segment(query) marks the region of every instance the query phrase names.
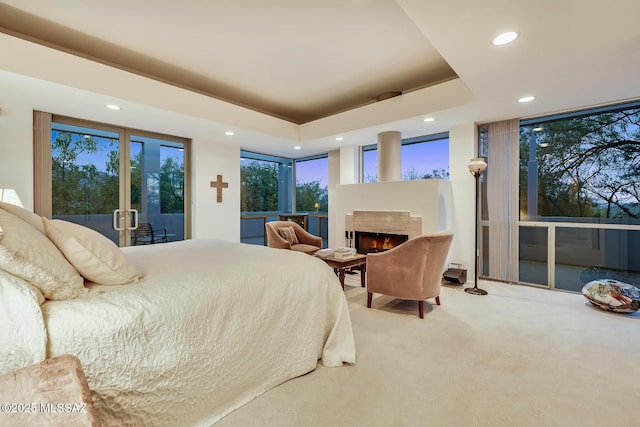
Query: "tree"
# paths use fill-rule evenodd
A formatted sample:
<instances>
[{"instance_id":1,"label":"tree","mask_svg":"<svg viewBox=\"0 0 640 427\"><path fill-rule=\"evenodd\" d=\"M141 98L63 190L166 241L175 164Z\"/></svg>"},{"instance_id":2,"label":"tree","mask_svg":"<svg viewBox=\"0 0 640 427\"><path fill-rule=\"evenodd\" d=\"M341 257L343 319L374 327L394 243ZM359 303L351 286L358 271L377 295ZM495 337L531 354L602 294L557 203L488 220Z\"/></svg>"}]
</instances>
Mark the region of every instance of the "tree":
<instances>
[{"instance_id":1,"label":"tree","mask_svg":"<svg viewBox=\"0 0 640 427\"><path fill-rule=\"evenodd\" d=\"M171 157L166 157L160 167L160 203L161 213L184 213L184 162L179 162Z\"/></svg>"},{"instance_id":2,"label":"tree","mask_svg":"<svg viewBox=\"0 0 640 427\"><path fill-rule=\"evenodd\" d=\"M521 195L522 207L527 205L527 180L530 143L536 143L536 159L538 170L538 214L542 216L593 217L640 219L640 109L634 108L625 110L594 114L545 123L541 130L533 134L532 128L522 128L521 133Z\"/></svg>"},{"instance_id":3,"label":"tree","mask_svg":"<svg viewBox=\"0 0 640 427\"><path fill-rule=\"evenodd\" d=\"M55 191L52 203L53 215L79 215L105 213L110 213L118 204L118 185L119 164L117 160L117 151L110 150L107 154L107 160L104 171L99 170L95 164L78 164L78 159L81 154L95 154L111 147L114 142L108 139L100 139L67 132L58 132L52 144L52 187ZM114 161L114 152L116 156Z\"/></svg>"},{"instance_id":4,"label":"tree","mask_svg":"<svg viewBox=\"0 0 640 427\"><path fill-rule=\"evenodd\" d=\"M449 172L443 168L434 169L429 173L425 173L424 171L420 170L413 166L412 168L404 172L402 179L405 180L435 179L449 179Z\"/></svg>"},{"instance_id":5,"label":"tree","mask_svg":"<svg viewBox=\"0 0 640 427\"><path fill-rule=\"evenodd\" d=\"M241 163L241 212L278 211L278 168L276 163L253 160Z\"/></svg>"},{"instance_id":6,"label":"tree","mask_svg":"<svg viewBox=\"0 0 640 427\"><path fill-rule=\"evenodd\" d=\"M327 187L320 187L320 181L300 182L299 180L296 185L296 210L301 212L305 211L310 212L308 211L328 212L328 191Z\"/></svg>"}]
</instances>

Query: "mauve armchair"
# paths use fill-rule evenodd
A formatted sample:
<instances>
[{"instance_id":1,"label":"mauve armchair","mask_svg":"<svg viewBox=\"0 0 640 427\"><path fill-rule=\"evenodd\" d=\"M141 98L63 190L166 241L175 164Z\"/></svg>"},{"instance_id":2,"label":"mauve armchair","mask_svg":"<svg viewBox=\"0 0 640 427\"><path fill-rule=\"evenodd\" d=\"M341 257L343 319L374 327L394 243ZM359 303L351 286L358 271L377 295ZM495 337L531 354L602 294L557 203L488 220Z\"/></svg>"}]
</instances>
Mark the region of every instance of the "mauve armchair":
<instances>
[{"instance_id":1,"label":"mauve armchair","mask_svg":"<svg viewBox=\"0 0 640 427\"><path fill-rule=\"evenodd\" d=\"M385 252L368 254L366 271L367 281L367 307L371 309L372 297L373 293L378 293L401 299L418 300L419 317L424 319L424 300L435 297L437 305L440 305L440 292L443 272L453 237L453 233L449 232L432 234L415 237Z\"/></svg>"},{"instance_id":2,"label":"mauve armchair","mask_svg":"<svg viewBox=\"0 0 640 427\"><path fill-rule=\"evenodd\" d=\"M273 221L265 223L265 230L267 238L267 246L275 248L286 249L312 254L321 249L322 249L322 238L314 235L308 232L298 224L292 221ZM299 243L293 245L278 233L278 229L282 227L292 227L295 233Z\"/></svg>"}]
</instances>

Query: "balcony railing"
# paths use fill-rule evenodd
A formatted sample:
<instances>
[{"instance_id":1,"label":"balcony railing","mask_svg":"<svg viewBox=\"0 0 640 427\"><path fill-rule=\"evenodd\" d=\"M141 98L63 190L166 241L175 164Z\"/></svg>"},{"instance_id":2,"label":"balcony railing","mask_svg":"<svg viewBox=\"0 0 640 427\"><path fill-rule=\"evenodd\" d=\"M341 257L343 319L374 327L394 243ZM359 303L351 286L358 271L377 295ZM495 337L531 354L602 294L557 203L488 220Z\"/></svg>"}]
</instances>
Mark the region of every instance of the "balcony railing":
<instances>
[{"instance_id":1,"label":"balcony railing","mask_svg":"<svg viewBox=\"0 0 640 427\"><path fill-rule=\"evenodd\" d=\"M542 286L554 289L576 292L580 292L584 284L596 279L615 279L638 286L640 282L640 231L640 225L582 222L540 221L519 221L519 283ZM484 272L488 272L487 248L491 243L485 239L484 248ZM485 226L483 236L487 240L489 227ZM491 277L490 271L486 276Z\"/></svg>"},{"instance_id":2,"label":"balcony railing","mask_svg":"<svg viewBox=\"0 0 640 427\"><path fill-rule=\"evenodd\" d=\"M270 212L243 212L241 216L241 243L260 245L266 245L265 224L267 222L279 220L281 214L291 214L289 213L269 211ZM312 212L308 214L308 231L312 234L322 237L324 249L328 246L328 214L321 212Z\"/></svg>"}]
</instances>

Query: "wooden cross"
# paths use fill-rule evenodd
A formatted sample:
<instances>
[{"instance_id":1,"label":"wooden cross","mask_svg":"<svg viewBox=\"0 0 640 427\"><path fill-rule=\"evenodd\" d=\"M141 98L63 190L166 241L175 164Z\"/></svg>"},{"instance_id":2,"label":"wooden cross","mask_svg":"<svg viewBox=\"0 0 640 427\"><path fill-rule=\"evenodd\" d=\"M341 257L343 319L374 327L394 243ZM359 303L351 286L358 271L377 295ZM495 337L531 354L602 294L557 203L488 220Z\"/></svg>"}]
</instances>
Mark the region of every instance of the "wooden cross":
<instances>
[{"instance_id":1,"label":"wooden cross","mask_svg":"<svg viewBox=\"0 0 640 427\"><path fill-rule=\"evenodd\" d=\"M210 185L212 188L216 188L217 192L217 201L218 203L222 202L222 189L224 188L228 188L228 182L223 182L222 179L222 175L217 175L217 179L216 181L212 181L211 180Z\"/></svg>"}]
</instances>

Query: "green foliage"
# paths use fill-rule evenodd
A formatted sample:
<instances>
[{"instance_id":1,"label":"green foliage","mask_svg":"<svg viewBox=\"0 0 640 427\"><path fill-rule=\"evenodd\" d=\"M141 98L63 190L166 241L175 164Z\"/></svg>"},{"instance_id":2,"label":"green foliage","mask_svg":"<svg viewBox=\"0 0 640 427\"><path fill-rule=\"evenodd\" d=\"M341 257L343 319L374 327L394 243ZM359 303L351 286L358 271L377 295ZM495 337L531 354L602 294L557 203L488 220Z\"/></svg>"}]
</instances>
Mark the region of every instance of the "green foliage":
<instances>
[{"instance_id":1,"label":"green foliage","mask_svg":"<svg viewBox=\"0 0 640 427\"><path fill-rule=\"evenodd\" d=\"M179 162L168 156L161 165L160 176L160 208L161 213L184 213L184 162Z\"/></svg>"},{"instance_id":2,"label":"green foliage","mask_svg":"<svg viewBox=\"0 0 640 427\"><path fill-rule=\"evenodd\" d=\"M86 137L66 132L59 132L52 144L52 187L54 191L52 206L54 215L82 215L106 213L110 213L118 207L119 185L119 165L112 155L113 151L108 153L108 160L105 166L106 172L99 171L96 165L88 164L80 165L76 163L81 153L94 154L114 146L114 141L106 139L100 145L94 137Z\"/></svg>"},{"instance_id":3,"label":"green foliage","mask_svg":"<svg viewBox=\"0 0 640 427\"><path fill-rule=\"evenodd\" d=\"M278 168L275 163L253 160L241 163L241 212L278 211Z\"/></svg>"},{"instance_id":4,"label":"green foliage","mask_svg":"<svg viewBox=\"0 0 640 427\"><path fill-rule=\"evenodd\" d=\"M545 123L539 131L533 131L533 126L521 128L520 147L521 151L520 168L521 208L526 212L527 202L527 192L531 141L535 139L538 174L538 215L544 216L640 219L640 109L635 109L578 117Z\"/></svg>"},{"instance_id":5,"label":"green foliage","mask_svg":"<svg viewBox=\"0 0 640 427\"><path fill-rule=\"evenodd\" d=\"M320 187L320 181L313 181L309 182L296 182L296 210L302 212L328 212L328 191L327 187Z\"/></svg>"},{"instance_id":6,"label":"green foliage","mask_svg":"<svg viewBox=\"0 0 640 427\"><path fill-rule=\"evenodd\" d=\"M118 141L108 138L90 137L68 132L58 132L52 144L52 169L53 215L78 215L111 214L119 205L119 190L120 186ZM159 194L152 195L148 189L148 198L159 196L161 213L184 213L184 163L168 157L160 166L159 181ZM131 203L133 208L143 213L142 194L146 183L143 176L142 151L130 159L131 187ZM86 156L97 159L106 156L106 161L102 169L99 165L87 163Z\"/></svg>"}]
</instances>

